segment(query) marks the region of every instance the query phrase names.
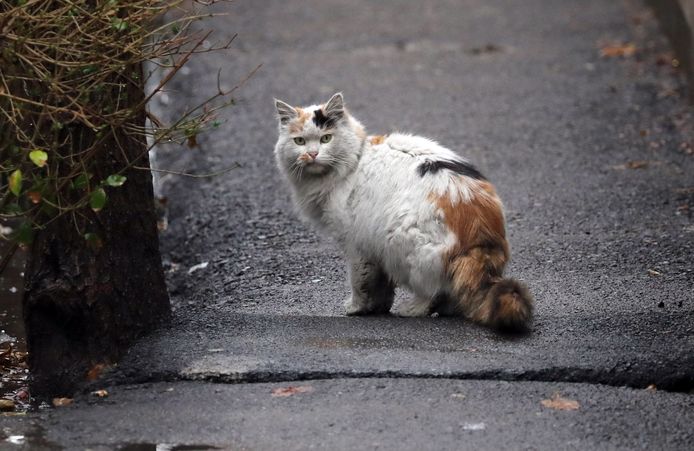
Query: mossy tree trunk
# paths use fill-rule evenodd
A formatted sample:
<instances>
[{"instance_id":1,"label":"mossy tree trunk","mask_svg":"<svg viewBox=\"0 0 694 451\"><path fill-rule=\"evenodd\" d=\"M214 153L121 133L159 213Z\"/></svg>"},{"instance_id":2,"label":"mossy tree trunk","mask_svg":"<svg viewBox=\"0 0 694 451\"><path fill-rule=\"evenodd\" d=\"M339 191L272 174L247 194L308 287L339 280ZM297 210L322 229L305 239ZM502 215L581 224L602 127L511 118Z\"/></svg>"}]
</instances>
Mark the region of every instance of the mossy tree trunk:
<instances>
[{"instance_id":1,"label":"mossy tree trunk","mask_svg":"<svg viewBox=\"0 0 694 451\"><path fill-rule=\"evenodd\" d=\"M41 397L69 395L86 382L89 370L98 364L114 364L136 339L151 331L170 317L170 305L161 264L151 176L149 170L129 169L122 173L128 180L120 187L106 188L108 199L106 206L99 212L85 211L61 216L35 235L25 273L25 294L23 304L33 395ZM144 136L129 134L123 129L116 129L112 138L99 145L92 161L93 180L102 180L134 162L141 167L149 167ZM73 148L59 150L62 155L74 155L98 141L96 133L78 122L65 128L72 138ZM144 98L142 85L130 79L125 82L125 92L109 93L134 106ZM98 240L85 240L85 233L95 233ZM145 118L143 113L136 122L143 126ZM70 171L68 158L63 170Z\"/></svg>"}]
</instances>

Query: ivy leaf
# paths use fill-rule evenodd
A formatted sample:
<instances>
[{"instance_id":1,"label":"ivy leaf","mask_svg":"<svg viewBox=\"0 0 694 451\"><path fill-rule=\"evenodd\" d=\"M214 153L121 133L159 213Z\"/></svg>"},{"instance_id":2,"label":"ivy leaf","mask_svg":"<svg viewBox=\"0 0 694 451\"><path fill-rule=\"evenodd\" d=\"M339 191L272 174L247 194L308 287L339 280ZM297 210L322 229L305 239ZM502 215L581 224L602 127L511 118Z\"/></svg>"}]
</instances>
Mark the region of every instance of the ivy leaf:
<instances>
[{"instance_id":1,"label":"ivy leaf","mask_svg":"<svg viewBox=\"0 0 694 451\"><path fill-rule=\"evenodd\" d=\"M23 209L16 203L9 203L9 204L5 206L2 210L2 212L8 215L15 216L19 216L23 213Z\"/></svg>"},{"instance_id":2,"label":"ivy leaf","mask_svg":"<svg viewBox=\"0 0 694 451\"><path fill-rule=\"evenodd\" d=\"M108 186L115 187L119 187L123 185L127 179L125 176L116 174L115 174L108 176L105 182Z\"/></svg>"},{"instance_id":3,"label":"ivy leaf","mask_svg":"<svg viewBox=\"0 0 694 451\"><path fill-rule=\"evenodd\" d=\"M90 177L87 173L83 173L79 175L72 181L72 184L73 188L78 189L85 188L87 185Z\"/></svg>"},{"instance_id":4,"label":"ivy leaf","mask_svg":"<svg viewBox=\"0 0 694 451\"><path fill-rule=\"evenodd\" d=\"M38 149L37 149L35 150L34 150L29 153L29 157L30 159L36 166L41 167L45 166L46 162L47 162L48 156L46 152Z\"/></svg>"},{"instance_id":5,"label":"ivy leaf","mask_svg":"<svg viewBox=\"0 0 694 451\"><path fill-rule=\"evenodd\" d=\"M89 202L91 207L93 211L98 212L103 208L106 203L107 198L106 193L103 188L97 188L96 190L92 191Z\"/></svg>"},{"instance_id":6,"label":"ivy leaf","mask_svg":"<svg viewBox=\"0 0 694 451\"><path fill-rule=\"evenodd\" d=\"M16 169L9 177L9 189L15 196L19 196L21 192L22 182L22 173L20 169Z\"/></svg>"},{"instance_id":7,"label":"ivy leaf","mask_svg":"<svg viewBox=\"0 0 694 451\"><path fill-rule=\"evenodd\" d=\"M119 31L123 31L127 30L129 26L128 22L120 18L114 18L111 23L112 26L115 30Z\"/></svg>"},{"instance_id":8,"label":"ivy leaf","mask_svg":"<svg viewBox=\"0 0 694 451\"><path fill-rule=\"evenodd\" d=\"M15 233L15 238L20 244L25 245L29 245L33 242L34 234L34 230L29 222L22 222L17 229Z\"/></svg>"}]
</instances>

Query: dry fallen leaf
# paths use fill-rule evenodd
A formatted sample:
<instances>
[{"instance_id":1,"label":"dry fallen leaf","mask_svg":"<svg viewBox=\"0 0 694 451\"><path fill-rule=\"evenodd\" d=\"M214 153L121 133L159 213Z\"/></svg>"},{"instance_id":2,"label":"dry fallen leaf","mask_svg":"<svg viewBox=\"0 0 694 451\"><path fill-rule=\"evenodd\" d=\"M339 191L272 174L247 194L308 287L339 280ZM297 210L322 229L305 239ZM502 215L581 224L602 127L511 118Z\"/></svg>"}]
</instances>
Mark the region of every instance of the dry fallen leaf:
<instances>
[{"instance_id":1,"label":"dry fallen leaf","mask_svg":"<svg viewBox=\"0 0 694 451\"><path fill-rule=\"evenodd\" d=\"M663 274L660 272L652 269L648 269L647 271L649 275L656 276L660 276Z\"/></svg>"},{"instance_id":2,"label":"dry fallen leaf","mask_svg":"<svg viewBox=\"0 0 694 451\"><path fill-rule=\"evenodd\" d=\"M301 393L305 393L312 392L313 388L310 386L291 386L287 387L282 387L276 388L272 390L272 397L286 397Z\"/></svg>"},{"instance_id":3,"label":"dry fallen leaf","mask_svg":"<svg viewBox=\"0 0 694 451\"><path fill-rule=\"evenodd\" d=\"M31 203L38 204L41 200L42 196L40 192L34 191L30 191L28 192L27 193L27 197L33 202Z\"/></svg>"},{"instance_id":4,"label":"dry fallen leaf","mask_svg":"<svg viewBox=\"0 0 694 451\"><path fill-rule=\"evenodd\" d=\"M62 407L71 405L73 403L73 399L69 398L53 398L52 403L54 407Z\"/></svg>"},{"instance_id":5,"label":"dry fallen leaf","mask_svg":"<svg viewBox=\"0 0 694 451\"><path fill-rule=\"evenodd\" d=\"M0 399L0 411L11 411L15 409L15 404L12 400L4 399Z\"/></svg>"},{"instance_id":6,"label":"dry fallen leaf","mask_svg":"<svg viewBox=\"0 0 694 451\"><path fill-rule=\"evenodd\" d=\"M612 169L620 170L631 169L633 170L638 169L644 169L650 166L656 166L662 164L662 161L646 160L632 160L634 161L629 161L625 164L617 165L612 166Z\"/></svg>"},{"instance_id":7,"label":"dry fallen leaf","mask_svg":"<svg viewBox=\"0 0 694 451\"><path fill-rule=\"evenodd\" d=\"M109 394L107 390L103 389L99 389L101 390L98 390L91 392L92 395L97 397L102 398L108 397Z\"/></svg>"},{"instance_id":8,"label":"dry fallen leaf","mask_svg":"<svg viewBox=\"0 0 694 451\"><path fill-rule=\"evenodd\" d=\"M646 387L646 390L651 391L657 391L657 388L655 384L651 384Z\"/></svg>"},{"instance_id":9,"label":"dry fallen leaf","mask_svg":"<svg viewBox=\"0 0 694 451\"><path fill-rule=\"evenodd\" d=\"M545 407L550 408L556 410L579 410L579 404L577 401L562 397L559 392L555 392L550 399L541 400L541 404Z\"/></svg>"},{"instance_id":10,"label":"dry fallen leaf","mask_svg":"<svg viewBox=\"0 0 694 451\"><path fill-rule=\"evenodd\" d=\"M600 57L629 57L634 55L636 48L633 43L626 43L622 44L612 44L606 45L601 47L600 52Z\"/></svg>"},{"instance_id":11,"label":"dry fallen leaf","mask_svg":"<svg viewBox=\"0 0 694 451\"><path fill-rule=\"evenodd\" d=\"M625 164L625 167L629 169L640 169L648 167L648 166L650 162L645 160L637 160L633 161L630 161Z\"/></svg>"}]
</instances>

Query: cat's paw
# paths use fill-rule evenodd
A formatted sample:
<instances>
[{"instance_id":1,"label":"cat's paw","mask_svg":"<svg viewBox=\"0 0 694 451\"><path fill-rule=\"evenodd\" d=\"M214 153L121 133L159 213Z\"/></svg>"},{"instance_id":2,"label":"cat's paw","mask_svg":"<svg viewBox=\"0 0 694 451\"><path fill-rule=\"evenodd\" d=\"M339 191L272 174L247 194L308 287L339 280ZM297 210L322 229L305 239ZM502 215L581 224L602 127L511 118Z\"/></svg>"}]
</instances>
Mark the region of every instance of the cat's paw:
<instances>
[{"instance_id":1,"label":"cat's paw","mask_svg":"<svg viewBox=\"0 0 694 451\"><path fill-rule=\"evenodd\" d=\"M400 304L394 314L401 317L425 317L430 315L431 311L431 307L430 302L413 299Z\"/></svg>"},{"instance_id":2,"label":"cat's paw","mask_svg":"<svg viewBox=\"0 0 694 451\"><path fill-rule=\"evenodd\" d=\"M347 316L353 316L362 315L370 313L369 306L364 303L363 301L359 300L355 302L354 298L351 296L344 302L345 312Z\"/></svg>"},{"instance_id":3,"label":"cat's paw","mask_svg":"<svg viewBox=\"0 0 694 451\"><path fill-rule=\"evenodd\" d=\"M386 303L369 302L368 300L357 299L356 301L352 295L344 303L346 315L349 316L353 316L373 314L384 314L389 312L391 306Z\"/></svg>"}]
</instances>

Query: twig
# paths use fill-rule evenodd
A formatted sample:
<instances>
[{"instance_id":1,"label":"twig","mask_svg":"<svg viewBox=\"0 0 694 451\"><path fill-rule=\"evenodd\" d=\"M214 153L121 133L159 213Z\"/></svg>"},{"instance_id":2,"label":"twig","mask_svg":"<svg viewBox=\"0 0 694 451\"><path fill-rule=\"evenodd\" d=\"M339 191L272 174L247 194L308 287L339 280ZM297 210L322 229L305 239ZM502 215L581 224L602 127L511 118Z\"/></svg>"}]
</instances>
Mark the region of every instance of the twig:
<instances>
[{"instance_id":1,"label":"twig","mask_svg":"<svg viewBox=\"0 0 694 451\"><path fill-rule=\"evenodd\" d=\"M14 255L19 247L18 243L14 242L11 246L9 250L5 253L0 261L0 274L2 274L11 260Z\"/></svg>"},{"instance_id":2,"label":"twig","mask_svg":"<svg viewBox=\"0 0 694 451\"><path fill-rule=\"evenodd\" d=\"M159 169L137 166L131 166L135 169L156 172L178 175L184 176L192 178L209 178L225 174L235 169L242 167L242 164L236 163L232 166L217 172L204 174L194 174L183 172L163 169Z\"/></svg>"}]
</instances>

